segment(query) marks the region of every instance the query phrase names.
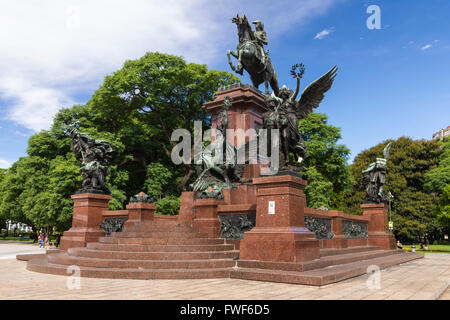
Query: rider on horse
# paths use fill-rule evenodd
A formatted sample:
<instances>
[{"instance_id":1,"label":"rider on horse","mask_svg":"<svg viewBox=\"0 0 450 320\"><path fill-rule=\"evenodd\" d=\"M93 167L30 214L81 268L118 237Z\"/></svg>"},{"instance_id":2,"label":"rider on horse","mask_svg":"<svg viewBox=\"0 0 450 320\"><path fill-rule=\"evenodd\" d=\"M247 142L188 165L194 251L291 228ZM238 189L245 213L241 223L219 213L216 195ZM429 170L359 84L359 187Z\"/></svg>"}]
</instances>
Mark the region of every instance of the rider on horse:
<instances>
[{"instance_id":1,"label":"rider on horse","mask_svg":"<svg viewBox=\"0 0 450 320\"><path fill-rule=\"evenodd\" d=\"M266 66L266 62L267 62L266 56L268 56L268 51L269 50L265 51L263 46L268 44L267 35L265 31L264 30L264 26L263 22L259 20L256 20L252 22L255 24L255 30L254 32L255 42L257 45L258 50L257 51L257 56L261 62L264 67Z\"/></svg>"}]
</instances>

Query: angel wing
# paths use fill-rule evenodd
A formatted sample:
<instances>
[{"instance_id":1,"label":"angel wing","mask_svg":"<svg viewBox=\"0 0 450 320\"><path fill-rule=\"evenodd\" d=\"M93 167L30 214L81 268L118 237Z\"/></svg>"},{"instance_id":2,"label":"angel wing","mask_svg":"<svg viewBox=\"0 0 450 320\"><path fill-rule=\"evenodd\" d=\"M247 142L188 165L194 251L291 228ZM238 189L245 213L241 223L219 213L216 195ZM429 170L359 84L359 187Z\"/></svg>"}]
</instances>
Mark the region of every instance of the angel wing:
<instances>
[{"instance_id":1,"label":"angel wing","mask_svg":"<svg viewBox=\"0 0 450 320\"><path fill-rule=\"evenodd\" d=\"M306 87L302 94L300 99L296 103L296 114L299 119L303 119L316 108L320 105L324 97L326 92L330 89L337 74L338 66L334 66L332 69Z\"/></svg>"},{"instance_id":2,"label":"angel wing","mask_svg":"<svg viewBox=\"0 0 450 320\"><path fill-rule=\"evenodd\" d=\"M385 159L389 158L390 154L390 150L392 143L391 141L384 149L383 152L383 158Z\"/></svg>"}]
</instances>

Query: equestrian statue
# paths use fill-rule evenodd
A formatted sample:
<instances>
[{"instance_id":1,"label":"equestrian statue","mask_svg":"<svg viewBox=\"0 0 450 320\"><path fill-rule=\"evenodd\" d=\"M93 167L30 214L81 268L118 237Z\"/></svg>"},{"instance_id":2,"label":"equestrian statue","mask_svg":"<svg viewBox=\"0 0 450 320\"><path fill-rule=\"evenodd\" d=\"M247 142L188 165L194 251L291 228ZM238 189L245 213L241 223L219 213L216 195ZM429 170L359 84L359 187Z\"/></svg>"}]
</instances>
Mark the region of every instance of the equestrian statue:
<instances>
[{"instance_id":1,"label":"equestrian statue","mask_svg":"<svg viewBox=\"0 0 450 320\"><path fill-rule=\"evenodd\" d=\"M265 93L269 95L269 84L277 97L279 92L278 78L267 51L265 51L263 46L268 44L266 32L264 30L264 25L262 21L258 20L254 21L255 27L255 32L252 28L245 15L238 15L231 21L237 25L239 42L235 51L230 50L226 51L231 69L242 76L244 68L249 73L253 86L257 88L263 83L265 84ZM238 60L237 67L232 63L231 56L235 57Z\"/></svg>"}]
</instances>

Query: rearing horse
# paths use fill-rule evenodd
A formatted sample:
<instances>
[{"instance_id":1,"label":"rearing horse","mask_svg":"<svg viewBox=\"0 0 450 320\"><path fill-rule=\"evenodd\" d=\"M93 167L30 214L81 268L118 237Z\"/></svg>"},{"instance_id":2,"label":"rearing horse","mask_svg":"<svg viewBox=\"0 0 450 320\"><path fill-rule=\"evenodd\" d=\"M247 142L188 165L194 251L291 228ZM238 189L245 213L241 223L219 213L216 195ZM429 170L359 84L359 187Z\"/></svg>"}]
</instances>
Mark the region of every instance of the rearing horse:
<instances>
[{"instance_id":1,"label":"rearing horse","mask_svg":"<svg viewBox=\"0 0 450 320\"><path fill-rule=\"evenodd\" d=\"M269 94L269 83L275 94L278 96L279 90L277 75L274 69L271 61L269 57L266 57L266 65L262 64L256 53L258 51L256 40L251 27L245 15L241 16L237 15L237 17L233 18L232 22L236 24L238 29L239 42L236 51L228 50L227 53L228 59L231 69L242 76L244 68L249 74L254 87L258 88L261 83L265 82L265 90L266 94ZM231 55L238 59L237 69L233 64L231 60Z\"/></svg>"}]
</instances>

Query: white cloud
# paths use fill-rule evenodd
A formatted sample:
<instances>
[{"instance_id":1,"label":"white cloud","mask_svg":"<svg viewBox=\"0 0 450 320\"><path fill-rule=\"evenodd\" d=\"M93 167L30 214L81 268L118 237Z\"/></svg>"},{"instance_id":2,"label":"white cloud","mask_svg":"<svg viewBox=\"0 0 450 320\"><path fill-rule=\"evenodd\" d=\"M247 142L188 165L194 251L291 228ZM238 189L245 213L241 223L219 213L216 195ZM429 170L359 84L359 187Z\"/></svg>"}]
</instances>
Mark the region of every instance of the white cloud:
<instances>
[{"instance_id":1,"label":"white cloud","mask_svg":"<svg viewBox=\"0 0 450 320\"><path fill-rule=\"evenodd\" d=\"M3 169L8 169L11 165L12 164L8 161L3 159L0 159L0 168Z\"/></svg>"},{"instance_id":2,"label":"white cloud","mask_svg":"<svg viewBox=\"0 0 450 320\"><path fill-rule=\"evenodd\" d=\"M329 8L341 0L306 0L295 2L284 0L276 2L265 0L252 4L244 4L239 0L224 1L192 0L188 1L110 0L82 0L72 1L42 0L38 2L4 1L0 2L0 38L3 44L0 56L0 104L7 106L4 113L7 119L34 131L48 128L54 115L59 108L85 102L77 99L78 95L93 92L102 81L104 76L120 68L125 60L138 58L148 51L158 51L184 56L188 61L211 64L219 59L226 59L225 53L227 49L234 49L236 44L236 27L230 22L233 16L246 13L249 19L261 19L264 23L269 36L269 40L291 28L295 28L326 12Z\"/></svg>"},{"instance_id":3,"label":"white cloud","mask_svg":"<svg viewBox=\"0 0 450 320\"><path fill-rule=\"evenodd\" d=\"M324 38L334 31L334 27L331 27L333 28L322 30L321 32L317 33L315 37L314 38L314 39L318 39L320 40Z\"/></svg>"},{"instance_id":4,"label":"white cloud","mask_svg":"<svg viewBox=\"0 0 450 320\"><path fill-rule=\"evenodd\" d=\"M431 48L432 46L432 44L428 44L422 47L421 48L422 51L425 51Z\"/></svg>"}]
</instances>

